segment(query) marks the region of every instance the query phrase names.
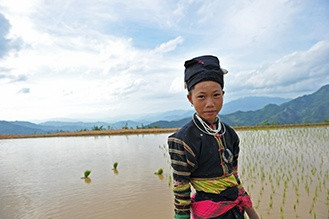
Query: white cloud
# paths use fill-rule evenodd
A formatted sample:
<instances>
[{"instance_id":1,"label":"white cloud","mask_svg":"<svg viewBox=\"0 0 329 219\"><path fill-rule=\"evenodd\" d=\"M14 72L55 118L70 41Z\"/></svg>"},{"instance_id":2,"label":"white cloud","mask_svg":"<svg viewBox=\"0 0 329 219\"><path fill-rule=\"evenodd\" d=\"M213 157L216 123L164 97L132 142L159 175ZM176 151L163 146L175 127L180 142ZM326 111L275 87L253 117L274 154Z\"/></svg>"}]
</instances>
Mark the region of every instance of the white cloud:
<instances>
[{"instance_id":1,"label":"white cloud","mask_svg":"<svg viewBox=\"0 0 329 219\"><path fill-rule=\"evenodd\" d=\"M23 88L19 90L18 93L20 93L25 94L30 93L30 88Z\"/></svg>"},{"instance_id":2,"label":"white cloud","mask_svg":"<svg viewBox=\"0 0 329 219\"><path fill-rule=\"evenodd\" d=\"M308 88L328 82L326 59L328 61L328 31L320 28L316 29L320 34L304 34L300 27L306 21L295 18L310 8L306 3L281 0L269 3L261 0L249 1L214 1L186 0L176 1L144 0L139 4L132 0L122 1L55 1L49 2L33 0L35 1L0 1L0 11L9 22L11 27L7 36L8 40L17 40L21 42L19 49L11 49L0 61L0 93L2 101L6 107L0 109L0 115L7 115L5 119L36 119L67 116L124 115L133 113L164 111L186 106L186 92L183 88L184 61L198 55L205 54L218 55L224 68L229 70L226 82L228 91L226 96L233 95L237 97L248 94L269 95L292 93L297 94L303 92L301 87ZM324 20L324 15L320 13L318 18L313 17L312 21ZM305 51L306 47L319 40L311 49ZM292 46L286 44L293 41L300 42ZM146 46L142 48L137 46L143 42ZM287 33L291 35L291 39L286 38Z\"/></svg>"},{"instance_id":3,"label":"white cloud","mask_svg":"<svg viewBox=\"0 0 329 219\"><path fill-rule=\"evenodd\" d=\"M163 43L152 51L154 53L165 53L175 50L177 46L183 43L184 39L180 36L179 36L174 39L167 42Z\"/></svg>"},{"instance_id":4,"label":"white cloud","mask_svg":"<svg viewBox=\"0 0 329 219\"><path fill-rule=\"evenodd\" d=\"M329 41L322 41L317 43L306 51L294 52L283 57L270 64L261 67L256 70L249 72L240 72L234 75L230 75L229 82L231 92L244 92L245 90L249 90L254 94L260 95L277 96L283 94L287 95L290 97L296 97L296 91L301 92L315 91L315 90L329 82L329 62L328 64L329 56Z\"/></svg>"},{"instance_id":5,"label":"white cloud","mask_svg":"<svg viewBox=\"0 0 329 219\"><path fill-rule=\"evenodd\" d=\"M231 34L235 45L236 43L243 44L250 43L256 40L264 40L273 38L275 36L272 34L285 30L289 24L291 16L295 13L296 8L291 7L291 4L286 0L281 0L272 2L269 4L268 2L260 0L255 1L243 2L236 10L227 20L228 23L227 28ZM240 41L236 39L240 39Z\"/></svg>"}]
</instances>

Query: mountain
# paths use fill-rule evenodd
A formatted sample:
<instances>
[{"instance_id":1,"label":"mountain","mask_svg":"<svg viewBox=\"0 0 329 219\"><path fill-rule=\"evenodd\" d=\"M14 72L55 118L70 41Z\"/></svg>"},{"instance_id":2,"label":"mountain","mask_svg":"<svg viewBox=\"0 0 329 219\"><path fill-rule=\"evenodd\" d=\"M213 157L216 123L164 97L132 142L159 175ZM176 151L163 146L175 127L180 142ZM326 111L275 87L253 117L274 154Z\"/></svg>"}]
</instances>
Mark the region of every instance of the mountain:
<instances>
[{"instance_id":1,"label":"mountain","mask_svg":"<svg viewBox=\"0 0 329 219\"><path fill-rule=\"evenodd\" d=\"M92 130L95 126L100 127L104 129L120 129L124 127L131 128L137 128L135 127L144 125L142 123L129 120L125 120L127 121L120 121L115 123L97 122L87 122L89 123L81 122L71 122L51 121L50 121L38 124L42 126L52 127L56 127L56 130L67 131L74 131L86 129L88 130Z\"/></svg>"},{"instance_id":2,"label":"mountain","mask_svg":"<svg viewBox=\"0 0 329 219\"><path fill-rule=\"evenodd\" d=\"M149 124L149 123L158 121L162 120L169 121L173 120L177 120L191 116L189 117L191 117L194 112L195 111L191 109L189 110L174 110L163 112L146 114L146 115L135 117L134 120L139 121L145 124Z\"/></svg>"},{"instance_id":3,"label":"mountain","mask_svg":"<svg viewBox=\"0 0 329 219\"><path fill-rule=\"evenodd\" d=\"M276 97L253 96L251 97L246 97L237 99L224 104L222 111L221 109L221 114L226 114L233 113L239 111L245 111L256 110L260 109L269 104L281 104L292 99ZM190 108L192 109L186 110L175 110L164 112L158 113L154 113L135 118L135 120L141 121L145 124L151 123L150 125L155 122L162 121L175 121L187 118L188 117L192 117L193 113L194 113L194 109Z\"/></svg>"},{"instance_id":4,"label":"mountain","mask_svg":"<svg viewBox=\"0 0 329 219\"><path fill-rule=\"evenodd\" d=\"M22 126L18 124L20 122L14 122L0 121L0 134L43 134L48 132L46 131L36 127L32 127L33 126L32 124L34 123L31 123L31 127L26 126L28 125Z\"/></svg>"},{"instance_id":5,"label":"mountain","mask_svg":"<svg viewBox=\"0 0 329 219\"><path fill-rule=\"evenodd\" d=\"M22 121L15 121L10 123L18 126L25 127L38 130L43 131L43 133L49 132L53 132L57 130L56 129L55 127L44 125L46 126L41 126L30 122Z\"/></svg>"},{"instance_id":6,"label":"mountain","mask_svg":"<svg viewBox=\"0 0 329 219\"><path fill-rule=\"evenodd\" d=\"M155 127L168 128L174 128L181 127L191 120L191 117L188 117L180 120L170 121L162 121L164 120L160 121L154 122L148 125L151 127Z\"/></svg>"},{"instance_id":7,"label":"mountain","mask_svg":"<svg viewBox=\"0 0 329 219\"><path fill-rule=\"evenodd\" d=\"M139 122L127 120L128 121L122 121L114 123L96 122L92 123L76 122L71 122L51 121L45 122L38 124L22 121L0 121L0 134L41 134L58 132L63 131L63 132L72 131L88 130L99 129L97 130L104 129L112 129L131 128L135 128L144 126L148 126Z\"/></svg>"},{"instance_id":8,"label":"mountain","mask_svg":"<svg viewBox=\"0 0 329 219\"><path fill-rule=\"evenodd\" d=\"M126 120L128 121L121 121L114 123L110 124L111 129L120 129L124 127L127 128L132 128L141 127L145 125L145 124L141 122L137 122L130 120Z\"/></svg>"},{"instance_id":9,"label":"mountain","mask_svg":"<svg viewBox=\"0 0 329 219\"><path fill-rule=\"evenodd\" d=\"M237 103L232 101L231 105L232 109L239 109L239 111L223 115L221 114L222 121L230 125L235 126L237 125L244 126L264 124L282 124L305 123L316 123L325 121L329 121L329 85L325 85L313 94L305 95L281 104L269 104L260 109L252 111L242 111L242 109L246 109L247 106L243 106L243 102L248 101L255 100L255 97L243 99L241 99L242 106L238 106ZM160 116L162 119L152 123L141 122L137 122L130 120L122 121L114 123L98 122L73 122L51 121L38 124L22 121L15 121L11 122L5 121L0 121L0 134L39 134L56 132L61 131L68 131L91 130L95 128L108 129L133 128L142 127L174 127L181 127L189 121L190 121L194 110L177 110L156 114L152 114L153 118ZM286 99L279 98L271 101L285 101ZM264 100L261 98L258 100Z\"/></svg>"},{"instance_id":10,"label":"mountain","mask_svg":"<svg viewBox=\"0 0 329 219\"><path fill-rule=\"evenodd\" d=\"M245 112L241 111L220 116L222 121L230 125L235 126L247 126L263 124L283 124L306 123L317 123L327 121L329 120L329 85L325 85L318 90L314 93L309 95L305 95L289 101L280 105L273 104L269 104L262 108L254 111L249 111ZM161 121L155 122L150 124L150 126L167 127L180 127L187 122L191 120L191 116L187 118L173 121Z\"/></svg>"},{"instance_id":11,"label":"mountain","mask_svg":"<svg viewBox=\"0 0 329 219\"><path fill-rule=\"evenodd\" d=\"M102 126L104 128L108 129L109 123L99 122L92 123L76 122L71 122L53 121L47 121L49 122L40 123L39 126L44 127L51 127L54 129L52 130L63 131L76 131L86 129L91 130L94 126L98 126L98 127Z\"/></svg>"},{"instance_id":12,"label":"mountain","mask_svg":"<svg viewBox=\"0 0 329 219\"><path fill-rule=\"evenodd\" d=\"M227 103L224 103L223 107L220 113L223 114L228 114L233 113L239 111L252 111L256 110L261 109L267 105L270 104L274 104L279 105L286 102L290 101L291 99L276 97L255 96L250 96L252 97L246 97L231 101Z\"/></svg>"},{"instance_id":13,"label":"mountain","mask_svg":"<svg viewBox=\"0 0 329 219\"><path fill-rule=\"evenodd\" d=\"M306 123L316 123L325 121L329 119L329 85L325 85L313 94L307 95L302 96L280 105L270 104L259 110L254 111L242 112L241 111L234 113L223 116L225 120L231 125L247 125L270 124L283 124Z\"/></svg>"}]
</instances>

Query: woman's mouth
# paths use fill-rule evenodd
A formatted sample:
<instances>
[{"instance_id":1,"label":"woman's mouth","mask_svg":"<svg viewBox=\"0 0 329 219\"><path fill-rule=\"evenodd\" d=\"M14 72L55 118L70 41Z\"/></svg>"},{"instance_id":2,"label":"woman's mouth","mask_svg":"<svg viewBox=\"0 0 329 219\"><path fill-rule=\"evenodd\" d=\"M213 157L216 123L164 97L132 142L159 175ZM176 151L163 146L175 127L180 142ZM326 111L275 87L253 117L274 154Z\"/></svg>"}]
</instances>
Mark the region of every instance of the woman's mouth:
<instances>
[{"instance_id":1,"label":"woman's mouth","mask_svg":"<svg viewBox=\"0 0 329 219\"><path fill-rule=\"evenodd\" d=\"M204 114L209 116L212 115L216 114L216 111L205 111Z\"/></svg>"}]
</instances>

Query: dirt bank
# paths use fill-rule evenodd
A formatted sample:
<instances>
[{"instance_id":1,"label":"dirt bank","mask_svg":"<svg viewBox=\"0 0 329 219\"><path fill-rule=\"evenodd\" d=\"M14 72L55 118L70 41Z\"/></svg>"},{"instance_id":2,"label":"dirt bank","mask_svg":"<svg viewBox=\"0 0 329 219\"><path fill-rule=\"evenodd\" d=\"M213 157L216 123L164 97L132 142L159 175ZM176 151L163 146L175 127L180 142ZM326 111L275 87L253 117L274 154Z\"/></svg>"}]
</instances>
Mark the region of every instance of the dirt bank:
<instances>
[{"instance_id":1,"label":"dirt bank","mask_svg":"<svg viewBox=\"0 0 329 219\"><path fill-rule=\"evenodd\" d=\"M8 134L0 135L0 139L26 138L31 138L52 137L61 137L84 136L91 136L114 135L120 135L143 134L153 134L168 133L172 133L178 130L180 128L152 128L148 129L126 129L112 130L90 131L65 132L61 132L46 134ZM315 124L298 124L276 125L253 126L232 126L236 130L241 130L262 129L274 129L283 128L306 127L329 126L329 123L319 123Z\"/></svg>"}]
</instances>

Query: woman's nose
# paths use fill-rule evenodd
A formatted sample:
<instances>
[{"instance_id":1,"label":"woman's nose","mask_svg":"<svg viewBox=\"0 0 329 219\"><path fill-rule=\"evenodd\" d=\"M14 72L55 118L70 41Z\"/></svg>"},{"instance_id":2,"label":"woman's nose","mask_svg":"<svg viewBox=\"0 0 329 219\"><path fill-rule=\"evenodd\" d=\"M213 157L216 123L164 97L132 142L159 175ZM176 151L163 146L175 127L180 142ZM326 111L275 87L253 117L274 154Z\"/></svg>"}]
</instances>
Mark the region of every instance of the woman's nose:
<instances>
[{"instance_id":1,"label":"woman's nose","mask_svg":"<svg viewBox=\"0 0 329 219\"><path fill-rule=\"evenodd\" d=\"M212 98L207 98L206 103L206 107L213 107L214 106L214 102Z\"/></svg>"}]
</instances>

